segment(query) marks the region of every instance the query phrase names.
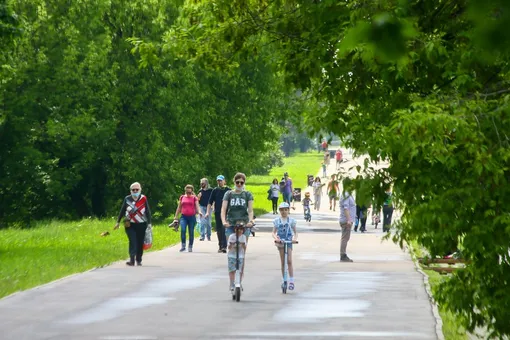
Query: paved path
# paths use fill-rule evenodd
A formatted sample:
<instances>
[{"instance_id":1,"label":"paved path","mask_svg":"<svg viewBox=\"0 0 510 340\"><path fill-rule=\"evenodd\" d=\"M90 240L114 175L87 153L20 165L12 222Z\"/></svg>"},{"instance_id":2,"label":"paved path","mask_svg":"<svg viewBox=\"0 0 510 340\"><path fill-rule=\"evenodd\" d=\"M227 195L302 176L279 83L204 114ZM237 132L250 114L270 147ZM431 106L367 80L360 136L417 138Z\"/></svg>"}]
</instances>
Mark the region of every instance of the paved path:
<instances>
[{"instance_id":1,"label":"paved path","mask_svg":"<svg viewBox=\"0 0 510 340\"><path fill-rule=\"evenodd\" d=\"M268 232L272 215L261 216L257 223L261 228L254 238L250 238L246 264L245 290L240 303L232 302L228 288L225 254L216 254L216 241L196 242L194 253L178 253L178 246L145 255L143 267L127 267L121 262L14 295L0 300L1 339L49 339L53 340L84 339L364 339L436 339L435 322L421 275L416 272L409 257L391 242L381 242L382 233L368 225L370 231L365 234L354 233L348 247L348 252L354 263L339 263L339 229L335 214L325 210L314 214L312 223L303 222L301 207L296 203L297 209L291 214L299 220L300 244L295 247L296 290L284 296L280 290L280 272L277 252Z\"/></svg>"}]
</instances>

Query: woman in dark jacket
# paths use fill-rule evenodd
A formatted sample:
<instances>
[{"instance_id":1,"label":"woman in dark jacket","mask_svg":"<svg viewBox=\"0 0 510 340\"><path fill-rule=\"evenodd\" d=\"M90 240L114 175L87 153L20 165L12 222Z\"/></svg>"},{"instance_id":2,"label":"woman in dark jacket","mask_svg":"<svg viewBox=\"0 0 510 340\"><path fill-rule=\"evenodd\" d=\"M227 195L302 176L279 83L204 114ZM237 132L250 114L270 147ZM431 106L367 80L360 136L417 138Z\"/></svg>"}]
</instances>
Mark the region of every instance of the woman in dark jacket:
<instances>
[{"instance_id":1,"label":"woman in dark jacket","mask_svg":"<svg viewBox=\"0 0 510 340\"><path fill-rule=\"evenodd\" d=\"M138 266L142 265L143 246L147 229L151 229L151 214L149 204L146 196L141 194L141 187L140 183L136 182L130 186L131 194L125 197L114 229L118 229L121 221L124 217L124 226L129 242L129 250L130 260L125 264L129 266L134 266L135 260Z\"/></svg>"}]
</instances>

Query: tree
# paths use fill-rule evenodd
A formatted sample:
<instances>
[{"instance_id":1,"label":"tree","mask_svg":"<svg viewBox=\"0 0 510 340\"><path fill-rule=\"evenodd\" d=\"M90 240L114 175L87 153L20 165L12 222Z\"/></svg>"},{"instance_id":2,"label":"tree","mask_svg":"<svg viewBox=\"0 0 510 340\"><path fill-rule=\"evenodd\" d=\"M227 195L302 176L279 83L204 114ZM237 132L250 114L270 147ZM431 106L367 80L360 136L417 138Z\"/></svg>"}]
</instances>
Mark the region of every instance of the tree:
<instances>
[{"instance_id":1,"label":"tree","mask_svg":"<svg viewBox=\"0 0 510 340\"><path fill-rule=\"evenodd\" d=\"M58 0L47 1L27 0L12 0L6 8L9 15L17 12L19 22L4 21L4 7L0 8L0 21L24 28L22 34L11 37L6 49L0 49L0 61L7 64L0 71L9 70L9 77L1 78L0 89L2 100L0 127L0 191L0 227L19 223L27 227L33 219L50 218L79 218L85 216L104 216L116 214L130 183L138 180L161 218L174 212L178 197L187 183L197 183L201 177L222 174L230 178L238 171L249 173L258 171L266 160L258 155L266 153L277 145L281 130L277 123L282 120L289 96L282 81L262 60L240 63L236 69L227 74L188 63L176 54L163 49L165 33L177 18L182 1L166 0L96 1L93 6L87 2Z\"/></svg>"},{"instance_id":2,"label":"tree","mask_svg":"<svg viewBox=\"0 0 510 340\"><path fill-rule=\"evenodd\" d=\"M439 304L464 316L469 330L486 325L494 338L510 334L510 294L510 265L509 254L510 234L509 137L509 63L510 35L504 26L510 18L510 2L482 0L369 1L238 1L186 2L178 25L169 32L168 47L188 54L191 61L230 71L240 61L258 57L261 50L267 48L274 52L267 60L288 82L326 105L326 113L313 112L304 116L303 121L312 135L326 128L346 140L346 146L369 155L371 161L389 160L388 168L371 171L372 192L380 199L386 185L393 184L396 202L402 207L403 215L394 240L400 242L417 240L434 255L449 251L453 239L470 264L442 284L438 293Z\"/></svg>"}]
</instances>

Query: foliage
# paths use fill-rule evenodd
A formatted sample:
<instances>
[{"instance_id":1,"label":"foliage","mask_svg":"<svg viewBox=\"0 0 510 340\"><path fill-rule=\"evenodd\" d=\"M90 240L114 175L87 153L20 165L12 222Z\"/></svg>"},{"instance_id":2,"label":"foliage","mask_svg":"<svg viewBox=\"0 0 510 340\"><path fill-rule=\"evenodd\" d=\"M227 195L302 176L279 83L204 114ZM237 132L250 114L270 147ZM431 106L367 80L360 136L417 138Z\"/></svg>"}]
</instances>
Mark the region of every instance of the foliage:
<instances>
[{"instance_id":1,"label":"foliage","mask_svg":"<svg viewBox=\"0 0 510 340\"><path fill-rule=\"evenodd\" d=\"M287 157L293 152L297 150L301 152L305 152L309 150L312 146L312 142L310 138L303 132L298 130L295 125L288 123L287 126L286 132L281 136L282 150Z\"/></svg>"},{"instance_id":2,"label":"foliage","mask_svg":"<svg viewBox=\"0 0 510 340\"><path fill-rule=\"evenodd\" d=\"M282 79L260 60L238 63L238 67L228 74L191 64L165 49L161 43L166 31L176 20L182 3L178 0L102 0L93 2L54 0L11 0L0 8L1 28L17 28L20 34L12 35L6 48L0 50L1 79L0 84L0 191L0 227L17 224L27 226L35 220L46 218L75 218L116 214L131 182L139 181L152 206L157 208L159 217L168 216L175 208L178 195L187 183L198 183L199 178L220 173L230 177L239 170L248 174L266 167L267 158L258 156L272 152L282 132L280 123L295 100L285 88Z\"/></svg>"},{"instance_id":3,"label":"foliage","mask_svg":"<svg viewBox=\"0 0 510 340\"><path fill-rule=\"evenodd\" d=\"M281 143L274 143L267 151L263 153L253 154L253 157L259 166L253 169L253 175L267 175L272 168L276 167L280 167L284 164L283 160L285 156L283 152L280 147Z\"/></svg>"},{"instance_id":4,"label":"foliage","mask_svg":"<svg viewBox=\"0 0 510 340\"><path fill-rule=\"evenodd\" d=\"M400 242L416 240L434 255L441 255L460 242L470 266L439 286L437 298L443 307L465 318L467 330L487 326L493 338L510 334L510 293L510 262L509 255L510 233L510 175L508 166L510 157L509 78L510 35L506 27L510 13L510 2L502 0L346 1L259 0L186 2L177 25L166 36L166 46L196 63L231 72L242 60L261 59L266 49L272 52L269 58L265 58L286 81L294 85L323 105L325 110L305 114L301 119L312 135L326 129L342 138L348 147L369 155L372 162L389 161L389 166L379 170L367 168L376 200L381 201L385 185L393 185L394 200L402 210L402 221L396 228L394 240Z\"/></svg>"},{"instance_id":5,"label":"foliage","mask_svg":"<svg viewBox=\"0 0 510 340\"><path fill-rule=\"evenodd\" d=\"M468 340L469 338L466 333L466 331L458 317L450 311L439 305L438 308L443 324L442 328L445 340ZM436 272L432 270L425 270L425 272L428 277L431 288L434 295L441 283L445 281L447 278Z\"/></svg>"},{"instance_id":6,"label":"foliage","mask_svg":"<svg viewBox=\"0 0 510 340\"><path fill-rule=\"evenodd\" d=\"M127 258L127 238L123 229L112 231L114 220L84 219L76 222L66 222L54 220L37 222L34 228L26 229L8 229L0 230L0 253L4 256L9 256L9 261L5 261L0 269L0 297L8 295L17 291L31 288L72 274L81 272ZM165 225L153 225L153 246L149 251L159 250L180 242L180 234L168 229ZM110 235L104 238L99 235L106 230L110 230Z\"/></svg>"},{"instance_id":7,"label":"foliage","mask_svg":"<svg viewBox=\"0 0 510 340\"><path fill-rule=\"evenodd\" d=\"M459 315L453 313L445 308L441 305L438 305L438 309L442 322L442 330L445 340L466 340L470 338L467 334ZM432 295L436 296L438 288L443 281L447 280L451 277L450 275L446 276L432 270L422 270L427 275ZM414 257L420 258L431 257L416 241L408 242L408 249Z\"/></svg>"}]
</instances>

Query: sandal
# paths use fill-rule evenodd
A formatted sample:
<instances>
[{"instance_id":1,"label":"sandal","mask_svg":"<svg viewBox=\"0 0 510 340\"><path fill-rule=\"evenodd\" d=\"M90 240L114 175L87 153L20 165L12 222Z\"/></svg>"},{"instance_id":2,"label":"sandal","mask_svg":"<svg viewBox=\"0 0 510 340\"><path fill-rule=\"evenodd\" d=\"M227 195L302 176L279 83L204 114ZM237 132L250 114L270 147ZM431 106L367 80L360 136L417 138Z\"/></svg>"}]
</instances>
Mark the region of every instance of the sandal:
<instances>
[{"instance_id":1,"label":"sandal","mask_svg":"<svg viewBox=\"0 0 510 340\"><path fill-rule=\"evenodd\" d=\"M289 290L294 290L294 284L295 283L291 282L289 284L289 288L288 286Z\"/></svg>"}]
</instances>

